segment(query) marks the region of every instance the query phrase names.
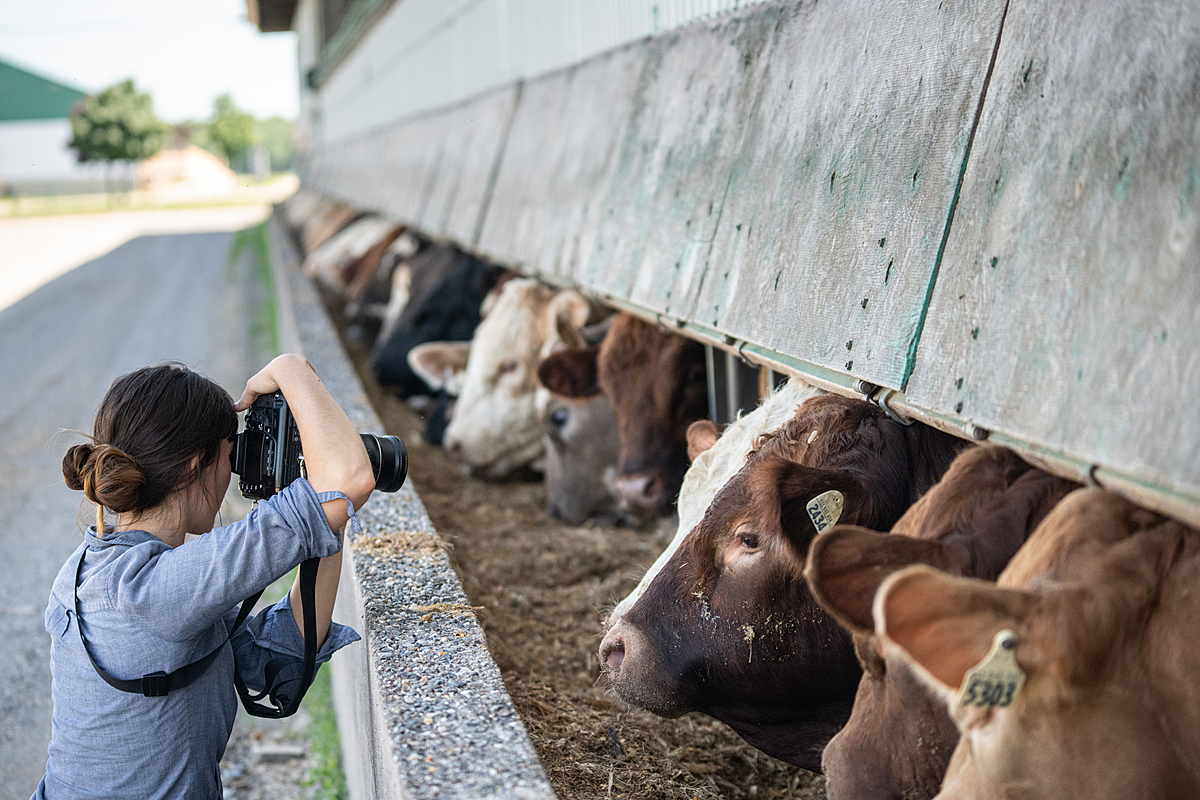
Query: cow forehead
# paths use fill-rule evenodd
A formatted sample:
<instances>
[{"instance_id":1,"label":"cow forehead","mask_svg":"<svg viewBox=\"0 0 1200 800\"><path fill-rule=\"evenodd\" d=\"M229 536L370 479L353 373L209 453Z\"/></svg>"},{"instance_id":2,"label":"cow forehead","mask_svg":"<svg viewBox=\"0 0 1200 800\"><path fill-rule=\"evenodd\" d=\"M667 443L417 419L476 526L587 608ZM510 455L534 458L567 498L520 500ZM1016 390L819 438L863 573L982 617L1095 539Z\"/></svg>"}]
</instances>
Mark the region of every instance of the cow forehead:
<instances>
[{"instance_id":1,"label":"cow forehead","mask_svg":"<svg viewBox=\"0 0 1200 800\"><path fill-rule=\"evenodd\" d=\"M478 327L473 341L468 366L468 373L478 373L481 367L493 365L506 358L533 359L548 334L544 314L550 298L536 286L519 291L511 291L506 286L505 293Z\"/></svg>"},{"instance_id":2,"label":"cow forehead","mask_svg":"<svg viewBox=\"0 0 1200 800\"><path fill-rule=\"evenodd\" d=\"M618 374L653 364L675 337L658 330L653 326L630 315L618 315L601 344L598 359L601 374Z\"/></svg>"}]
</instances>

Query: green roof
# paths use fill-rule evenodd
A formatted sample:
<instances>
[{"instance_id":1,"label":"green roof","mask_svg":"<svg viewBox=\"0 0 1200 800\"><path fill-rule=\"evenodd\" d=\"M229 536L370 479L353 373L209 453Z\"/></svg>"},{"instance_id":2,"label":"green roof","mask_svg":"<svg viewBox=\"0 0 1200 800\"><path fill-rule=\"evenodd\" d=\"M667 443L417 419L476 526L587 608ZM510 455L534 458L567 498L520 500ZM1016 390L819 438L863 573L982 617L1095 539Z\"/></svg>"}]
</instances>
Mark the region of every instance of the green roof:
<instances>
[{"instance_id":1,"label":"green roof","mask_svg":"<svg viewBox=\"0 0 1200 800\"><path fill-rule=\"evenodd\" d=\"M73 106L84 97L85 93L21 69L0 60L0 122L49 119L64 119L68 117Z\"/></svg>"}]
</instances>

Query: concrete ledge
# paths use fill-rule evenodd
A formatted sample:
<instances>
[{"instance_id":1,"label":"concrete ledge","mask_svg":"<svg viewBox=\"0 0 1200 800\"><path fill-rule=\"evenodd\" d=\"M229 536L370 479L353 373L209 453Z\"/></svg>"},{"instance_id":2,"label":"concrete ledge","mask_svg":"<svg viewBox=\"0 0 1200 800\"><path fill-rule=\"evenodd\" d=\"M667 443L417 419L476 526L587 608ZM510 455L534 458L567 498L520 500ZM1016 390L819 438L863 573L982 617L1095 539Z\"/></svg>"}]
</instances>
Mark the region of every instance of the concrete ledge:
<instances>
[{"instance_id":1,"label":"concrete ledge","mask_svg":"<svg viewBox=\"0 0 1200 800\"><path fill-rule=\"evenodd\" d=\"M419 497L408 480L395 495L376 494L359 514L363 533L349 533L335 620L354 627L366 642L343 649L333 660L334 701L342 736L345 767L351 798L451 798L537 800L555 797L486 645L485 638ZM317 369L327 387L361 431L382 433L381 426L310 282L300 273L298 255L278 213L269 223L273 268L280 295L284 347L302 351Z\"/></svg>"}]
</instances>

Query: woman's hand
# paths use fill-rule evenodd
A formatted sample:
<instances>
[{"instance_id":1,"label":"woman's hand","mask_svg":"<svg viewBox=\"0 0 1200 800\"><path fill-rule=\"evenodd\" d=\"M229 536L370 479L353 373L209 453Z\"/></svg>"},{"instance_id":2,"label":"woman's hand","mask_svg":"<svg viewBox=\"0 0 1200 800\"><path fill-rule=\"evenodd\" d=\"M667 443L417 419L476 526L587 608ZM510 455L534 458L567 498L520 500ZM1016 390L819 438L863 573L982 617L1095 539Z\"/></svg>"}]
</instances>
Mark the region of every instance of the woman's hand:
<instances>
[{"instance_id":1,"label":"woman's hand","mask_svg":"<svg viewBox=\"0 0 1200 800\"><path fill-rule=\"evenodd\" d=\"M280 390L278 372L299 368L302 364L315 375L315 370L306 358L297 354L284 354L274 359L265 367L249 379L243 394L235 405L235 411L242 412L249 408L258 397Z\"/></svg>"},{"instance_id":2,"label":"woman's hand","mask_svg":"<svg viewBox=\"0 0 1200 800\"><path fill-rule=\"evenodd\" d=\"M284 394L300 435L308 481L315 492L337 491L346 495L357 510L364 504L374 489L374 477L368 456L357 430L320 381L308 360L296 353L277 357L248 381L245 391L234 408L239 411L247 409L258 396L276 391ZM337 500L322 504L332 530L341 530L348 518L345 501Z\"/></svg>"}]
</instances>

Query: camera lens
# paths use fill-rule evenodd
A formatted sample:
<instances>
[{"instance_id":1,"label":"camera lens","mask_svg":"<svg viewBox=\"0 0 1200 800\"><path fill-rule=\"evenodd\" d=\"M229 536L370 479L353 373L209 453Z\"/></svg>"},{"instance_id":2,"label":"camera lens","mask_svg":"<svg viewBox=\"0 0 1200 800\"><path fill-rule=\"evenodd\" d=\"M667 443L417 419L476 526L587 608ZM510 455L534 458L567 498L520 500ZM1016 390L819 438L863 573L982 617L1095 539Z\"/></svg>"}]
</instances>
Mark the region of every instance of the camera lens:
<instances>
[{"instance_id":1,"label":"camera lens","mask_svg":"<svg viewBox=\"0 0 1200 800\"><path fill-rule=\"evenodd\" d=\"M387 492L395 492L400 488L406 478L408 467L408 456L406 447L401 439L393 435L381 436L365 433L359 433L368 454L376 482L376 490Z\"/></svg>"}]
</instances>

